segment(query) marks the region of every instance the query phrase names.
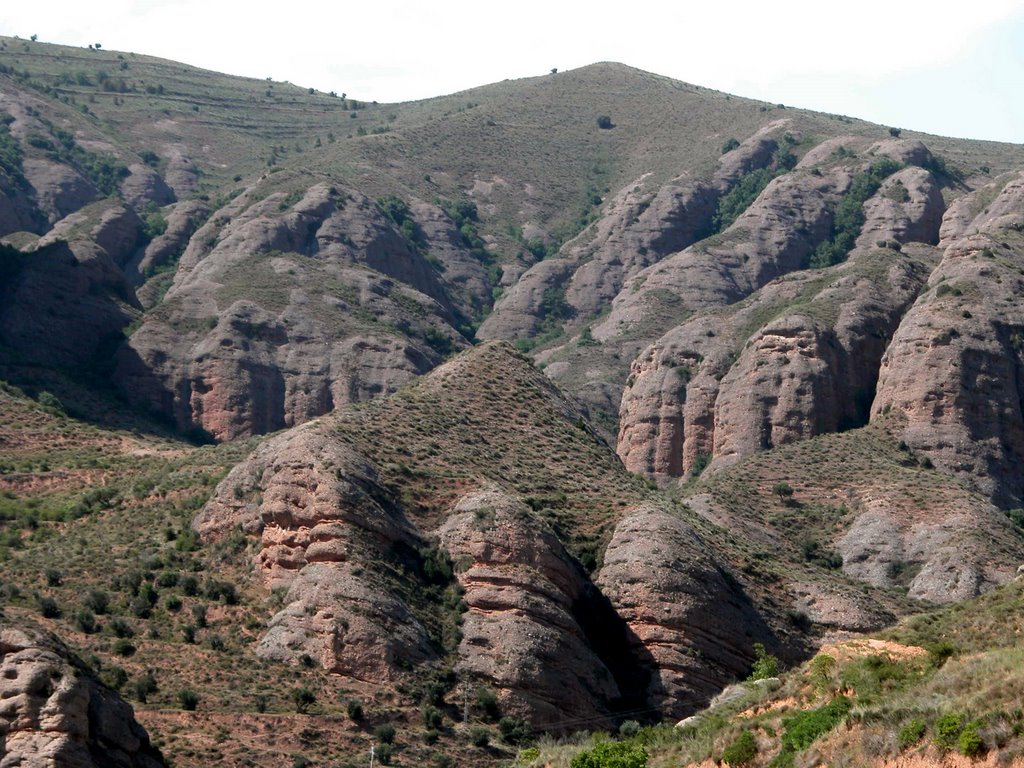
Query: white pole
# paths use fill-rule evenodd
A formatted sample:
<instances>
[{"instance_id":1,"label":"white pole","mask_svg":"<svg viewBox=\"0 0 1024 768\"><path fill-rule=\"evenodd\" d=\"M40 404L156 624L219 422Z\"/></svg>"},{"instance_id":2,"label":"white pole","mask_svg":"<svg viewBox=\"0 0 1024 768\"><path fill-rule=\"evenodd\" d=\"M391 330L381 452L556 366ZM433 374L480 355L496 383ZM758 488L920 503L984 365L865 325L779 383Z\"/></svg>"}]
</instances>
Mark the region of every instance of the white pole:
<instances>
[{"instance_id":1,"label":"white pole","mask_svg":"<svg viewBox=\"0 0 1024 768\"><path fill-rule=\"evenodd\" d=\"M371 744L370 753L370 768L373 768L374 764L375 751L375 747Z\"/></svg>"}]
</instances>

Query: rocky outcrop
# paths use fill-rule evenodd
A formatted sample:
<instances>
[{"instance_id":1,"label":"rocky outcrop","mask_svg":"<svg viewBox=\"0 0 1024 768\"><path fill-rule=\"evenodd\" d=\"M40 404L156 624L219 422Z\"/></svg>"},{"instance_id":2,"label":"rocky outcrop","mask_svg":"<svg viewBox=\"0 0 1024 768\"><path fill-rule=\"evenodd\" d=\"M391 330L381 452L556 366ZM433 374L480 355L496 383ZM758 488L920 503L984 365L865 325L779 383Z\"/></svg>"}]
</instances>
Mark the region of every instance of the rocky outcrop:
<instances>
[{"instance_id":1,"label":"rocky outcrop","mask_svg":"<svg viewBox=\"0 0 1024 768\"><path fill-rule=\"evenodd\" d=\"M881 358L887 344L926 279L936 257L933 250L922 246L902 247L911 238L936 242L943 202L930 172L910 167L889 178L865 206L866 222L858 246L844 263L827 270L800 272L767 284L748 300L727 309L706 312L674 329L636 359L621 400L618 452L629 469L663 478L681 476L713 459L712 467L721 467L741 456L802 438L866 424ZM893 248L879 250L871 240ZM897 201L892 189L902 189Z\"/></svg>"},{"instance_id":2,"label":"rocky outcrop","mask_svg":"<svg viewBox=\"0 0 1024 768\"><path fill-rule=\"evenodd\" d=\"M990 188L979 190L954 207L943 231L943 259L929 280L928 289L903 320L883 359L872 413L873 419L896 416L904 419L898 433L908 445L928 456L939 467L963 477L1001 506L1014 507L1024 503L1024 481L1015 469L1024 458L1024 416L1021 405L1024 394L1022 358L1024 322L1018 299L1024 285L1019 275L1024 263L1024 177L1019 175Z\"/></svg>"},{"instance_id":3,"label":"rocky outcrop","mask_svg":"<svg viewBox=\"0 0 1024 768\"><path fill-rule=\"evenodd\" d=\"M123 337L122 330L133 318L135 301L121 271L121 261L138 240L138 219L132 211L121 206L103 203L92 206L64 220L37 242L30 252L19 256L11 255L10 279L0 286L0 340L13 354L10 362L44 365L73 366L92 362L97 354L109 355Z\"/></svg>"},{"instance_id":4,"label":"rocky outcrop","mask_svg":"<svg viewBox=\"0 0 1024 768\"><path fill-rule=\"evenodd\" d=\"M701 315L671 331L636 360L622 400L618 452L628 468L662 478L681 476L714 458L714 467L730 463L740 456L810 436L866 424L880 358L904 311L924 282L935 257L926 248L904 253L874 250L854 253L849 261L825 271L804 273L769 284L750 300L732 308Z\"/></svg>"},{"instance_id":5,"label":"rocky outcrop","mask_svg":"<svg viewBox=\"0 0 1024 768\"><path fill-rule=\"evenodd\" d=\"M58 639L34 626L5 618L0 623L0 765L27 768L103 768L110 766L129 768L159 768L164 762L158 750L151 746L147 733L135 720L132 708L115 693L98 682Z\"/></svg>"},{"instance_id":6,"label":"rocky outcrop","mask_svg":"<svg viewBox=\"0 0 1024 768\"><path fill-rule=\"evenodd\" d=\"M834 206L851 181L851 175L846 168L839 166L815 174L796 171L774 179L751 206L724 232L663 260L643 272L617 296L608 318L594 328L593 336L602 341L611 340L640 324L656 328L676 317L711 307L734 303L779 276L805 267L815 246L829 234Z\"/></svg>"},{"instance_id":7,"label":"rocky outcrop","mask_svg":"<svg viewBox=\"0 0 1024 768\"><path fill-rule=\"evenodd\" d=\"M80 209L97 198L99 194L94 185L72 167L42 158L26 158L23 163L25 176L31 189L34 201L51 225L68 215Z\"/></svg>"},{"instance_id":8,"label":"rocky outcrop","mask_svg":"<svg viewBox=\"0 0 1024 768\"><path fill-rule=\"evenodd\" d=\"M497 690L504 710L526 716L538 726L558 729L571 710L571 719L584 718L595 723L608 716L608 704L622 698L615 678L592 647L576 616L587 602L587 590L594 590L579 565L568 556L555 534L522 503L496 488L468 495L459 501L437 533L440 545L457 565L457 576L468 608L462 620L462 636L456 673L488 683ZM602 630L610 634L615 627L607 625Z\"/></svg>"},{"instance_id":9,"label":"rocky outcrop","mask_svg":"<svg viewBox=\"0 0 1024 768\"><path fill-rule=\"evenodd\" d=\"M148 243L142 252L138 253L126 269L129 280L135 285L139 285L157 271L174 265L175 260L183 254L192 236L211 214L209 206L200 201L185 201L173 206L166 214L166 230Z\"/></svg>"},{"instance_id":10,"label":"rocky outcrop","mask_svg":"<svg viewBox=\"0 0 1024 768\"><path fill-rule=\"evenodd\" d=\"M836 543L836 551L843 557L843 572L876 587L904 586L911 597L937 603L948 603L972 598L1011 578L1020 547L1006 518L977 497L951 492L946 505L910 516L895 513L890 499L870 497L864 499L864 510Z\"/></svg>"},{"instance_id":11,"label":"rocky outcrop","mask_svg":"<svg viewBox=\"0 0 1024 768\"><path fill-rule=\"evenodd\" d=\"M261 544L252 565L268 588L285 588L284 606L272 619L256 650L261 657L294 661L306 654L330 671L364 680L389 680L407 670L412 664L437 657L431 639L411 606L388 590L390 571L380 563L400 564L403 553L413 552L423 541L378 482L374 469L349 447L335 438L328 423L309 423L262 444L248 460L231 471L193 524L204 538L214 540L237 528L260 537Z\"/></svg>"},{"instance_id":12,"label":"rocky outcrop","mask_svg":"<svg viewBox=\"0 0 1024 768\"><path fill-rule=\"evenodd\" d=\"M128 166L129 174L122 182L120 188L123 199L134 208L140 209L150 205L161 207L168 205L176 201L175 193L155 170L140 163L135 163Z\"/></svg>"},{"instance_id":13,"label":"rocky outcrop","mask_svg":"<svg viewBox=\"0 0 1024 768\"><path fill-rule=\"evenodd\" d=\"M672 717L682 717L702 708L728 682L746 675L752 660L752 643L761 641L778 652L778 642L740 583L717 562L709 546L690 525L674 513L646 505L619 523L607 547L602 568L596 581L628 626L635 649L649 655L651 676L646 693L648 702Z\"/></svg>"},{"instance_id":14,"label":"rocky outcrop","mask_svg":"<svg viewBox=\"0 0 1024 768\"><path fill-rule=\"evenodd\" d=\"M467 345L455 327L460 306L471 314L486 283L478 261L463 248L449 219L445 229L439 208L417 206L425 230L444 240L437 253L451 269L451 281L434 270L414 244L366 197L322 184L312 187L292 205L282 192L261 199L254 190L239 197L196 232L182 257L175 281L163 301L121 352L117 379L132 400L172 415L181 429L201 428L219 439L280 429L325 413L337 405L392 391L435 365L446 352Z\"/></svg>"}]
</instances>

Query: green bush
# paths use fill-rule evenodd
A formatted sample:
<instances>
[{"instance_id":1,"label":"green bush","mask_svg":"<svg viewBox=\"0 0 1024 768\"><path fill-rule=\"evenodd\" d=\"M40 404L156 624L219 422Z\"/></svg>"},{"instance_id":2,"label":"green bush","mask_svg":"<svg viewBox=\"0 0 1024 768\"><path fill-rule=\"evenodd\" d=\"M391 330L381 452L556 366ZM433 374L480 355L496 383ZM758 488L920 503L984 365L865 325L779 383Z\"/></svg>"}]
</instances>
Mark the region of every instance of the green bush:
<instances>
[{"instance_id":1,"label":"green bush","mask_svg":"<svg viewBox=\"0 0 1024 768\"><path fill-rule=\"evenodd\" d=\"M620 737L628 739L636 736L640 730L640 724L635 720L625 720L620 725L618 730Z\"/></svg>"},{"instance_id":2,"label":"green bush","mask_svg":"<svg viewBox=\"0 0 1024 768\"><path fill-rule=\"evenodd\" d=\"M597 118L596 122L599 128L607 130L614 127L611 117L607 115L602 115Z\"/></svg>"},{"instance_id":3,"label":"green bush","mask_svg":"<svg viewBox=\"0 0 1024 768\"><path fill-rule=\"evenodd\" d=\"M838 696L827 704L818 708L801 712L783 719L784 733L782 739L783 749L794 752L805 749L821 736L830 731L845 720L851 706L850 700L843 696Z\"/></svg>"},{"instance_id":4,"label":"green bush","mask_svg":"<svg viewBox=\"0 0 1024 768\"><path fill-rule=\"evenodd\" d=\"M37 604L39 612L44 618L57 618L61 616L61 611L57 603L53 598L46 596L40 596L37 600Z\"/></svg>"},{"instance_id":5,"label":"green bush","mask_svg":"<svg viewBox=\"0 0 1024 768\"><path fill-rule=\"evenodd\" d=\"M79 630L86 634L94 634L98 629L94 614L86 608L77 612L75 616L75 624Z\"/></svg>"},{"instance_id":6,"label":"green bush","mask_svg":"<svg viewBox=\"0 0 1024 768\"><path fill-rule=\"evenodd\" d=\"M824 654L819 654L813 658L810 664L810 676L812 684L816 690L823 692L828 690L831 687L833 674L836 667L836 659L830 655Z\"/></svg>"},{"instance_id":7,"label":"green bush","mask_svg":"<svg viewBox=\"0 0 1024 768\"><path fill-rule=\"evenodd\" d=\"M115 654L124 657L132 656L136 652L136 648L132 642L126 638L120 638L115 642L113 650Z\"/></svg>"},{"instance_id":8,"label":"green bush","mask_svg":"<svg viewBox=\"0 0 1024 768\"><path fill-rule=\"evenodd\" d=\"M303 714L308 712L309 708L316 700L315 694L307 688L302 687L293 689L290 695L297 712Z\"/></svg>"},{"instance_id":9,"label":"green bush","mask_svg":"<svg viewBox=\"0 0 1024 768\"><path fill-rule=\"evenodd\" d=\"M531 726L526 721L516 718L507 716L501 718L498 723L498 727L503 741L508 744L517 745L525 743L531 740L533 735Z\"/></svg>"},{"instance_id":10,"label":"green bush","mask_svg":"<svg viewBox=\"0 0 1024 768\"><path fill-rule=\"evenodd\" d=\"M443 721L443 717L442 713L438 708L431 705L428 705L423 708L422 713L423 721L426 728L434 730L438 730L442 727Z\"/></svg>"},{"instance_id":11,"label":"green bush","mask_svg":"<svg viewBox=\"0 0 1024 768\"><path fill-rule=\"evenodd\" d=\"M725 154L739 147L740 143L737 139L733 138L728 138L723 144L721 148L721 154Z\"/></svg>"},{"instance_id":12,"label":"green bush","mask_svg":"<svg viewBox=\"0 0 1024 768\"><path fill-rule=\"evenodd\" d=\"M500 710L495 692L489 688L481 687L476 690L476 703L483 713L485 718L492 721L497 721L500 717Z\"/></svg>"},{"instance_id":13,"label":"green bush","mask_svg":"<svg viewBox=\"0 0 1024 768\"><path fill-rule=\"evenodd\" d=\"M753 647L756 658L749 676L748 680L753 681L777 677L779 673L779 661L777 657L768 653L765 647L762 643L755 643Z\"/></svg>"},{"instance_id":14,"label":"green bush","mask_svg":"<svg viewBox=\"0 0 1024 768\"><path fill-rule=\"evenodd\" d=\"M351 699L346 704L346 711L349 718L353 721L358 721L362 720L364 716L364 712L362 704L357 700Z\"/></svg>"},{"instance_id":15,"label":"green bush","mask_svg":"<svg viewBox=\"0 0 1024 768\"><path fill-rule=\"evenodd\" d=\"M960 736L964 729L964 721L961 715L953 713L949 713L937 719L934 726L934 740L937 746L945 750L953 749L957 744Z\"/></svg>"},{"instance_id":16,"label":"green bush","mask_svg":"<svg viewBox=\"0 0 1024 768\"><path fill-rule=\"evenodd\" d=\"M863 203L877 191L885 179L901 167L898 163L886 158L877 161L866 171L855 176L848 191L844 194L836 208L829 238L820 244L810 258L810 266L814 268L827 267L845 260L847 255L852 248L864 222Z\"/></svg>"},{"instance_id":17,"label":"green bush","mask_svg":"<svg viewBox=\"0 0 1024 768\"><path fill-rule=\"evenodd\" d=\"M517 756L516 763L523 765L529 765L535 761L540 757L540 749L533 747L520 750Z\"/></svg>"},{"instance_id":18,"label":"green bush","mask_svg":"<svg viewBox=\"0 0 1024 768\"><path fill-rule=\"evenodd\" d=\"M968 757L975 757L981 754L984 749L984 743L978 732L978 722L971 722L966 725L957 740L957 748L960 753Z\"/></svg>"},{"instance_id":19,"label":"green bush","mask_svg":"<svg viewBox=\"0 0 1024 768\"><path fill-rule=\"evenodd\" d=\"M722 760L730 766L743 766L748 764L753 760L757 753L757 746L756 741L753 736L749 731L744 731L722 752Z\"/></svg>"},{"instance_id":20,"label":"green bush","mask_svg":"<svg viewBox=\"0 0 1024 768\"><path fill-rule=\"evenodd\" d=\"M924 735L926 730L926 725L924 721L920 719L913 719L905 724L898 733L898 744L902 750L919 742Z\"/></svg>"},{"instance_id":21,"label":"green bush","mask_svg":"<svg viewBox=\"0 0 1024 768\"><path fill-rule=\"evenodd\" d=\"M382 744L392 744L396 735L396 730L393 725L386 723L376 727L373 732L374 738Z\"/></svg>"},{"instance_id":22,"label":"green bush","mask_svg":"<svg viewBox=\"0 0 1024 768\"><path fill-rule=\"evenodd\" d=\"M591 749L581 752L574 756L570 764L571 768L646 768L648 757L646 750L641 746L628 742L605 742L597 745Z\"/></svg>"},{"instance_id":23,"label":"green bush","mask_svg":"<svg viewBox=\"0 0 1024 768\"><path fill-rule=\"evenodd\" d=\"M487 747L490 742L490 730L483 726L474 726L469 732L470 741L474 746L482 748Z\"/></svg>"},{"instance_id":24,"label":"green bush","mask_svg":"<svg viewBox=\"0 0 1024 768\"><path fill-rule=\"evenodd\" d=\"M190 689L180 690L177 696L180 707L184 710L189 711L196 711L200 699L198 694L194 691Z\"/></svg>"}]
</instances>

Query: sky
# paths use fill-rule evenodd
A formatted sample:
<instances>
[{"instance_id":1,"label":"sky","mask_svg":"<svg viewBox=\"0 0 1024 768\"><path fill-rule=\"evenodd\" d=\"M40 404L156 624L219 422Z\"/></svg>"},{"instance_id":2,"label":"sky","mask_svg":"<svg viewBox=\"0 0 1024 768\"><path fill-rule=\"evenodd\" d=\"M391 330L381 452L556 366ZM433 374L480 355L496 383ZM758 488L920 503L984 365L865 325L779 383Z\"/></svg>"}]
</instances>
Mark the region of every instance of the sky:
<instances>
[{"instance_id":1,"label":"sky","mask_svg":"<svg viewBox=\"0 0 1024 768\"><path fill-rule=\"evenodd\" d=\"M1024 0L973 0L969 3L866 0L844 4L805 0L616 3L521 0L517 2L376 0L261 4L234 0L51 0L44 2L7 0L0 9L0 34L71 45L101 44L104 48L155 55L230 74L286 81L367 101L394 102L438 96L497 81L575 68L599 61L616 61L683 81L773 103L847 115L886 125L941 135L1024 143Z\"/></svg>"}]
</instances>

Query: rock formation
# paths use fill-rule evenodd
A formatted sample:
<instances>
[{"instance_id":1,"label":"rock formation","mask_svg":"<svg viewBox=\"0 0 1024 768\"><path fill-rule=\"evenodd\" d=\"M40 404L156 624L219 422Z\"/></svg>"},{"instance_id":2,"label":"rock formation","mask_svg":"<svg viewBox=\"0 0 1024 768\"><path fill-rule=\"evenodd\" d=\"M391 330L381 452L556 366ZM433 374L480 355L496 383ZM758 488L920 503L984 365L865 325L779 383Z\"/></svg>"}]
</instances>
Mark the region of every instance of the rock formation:
<instances>
[{"instance_id":1,"label":"rock formation","mask_svg":"<svg viewBox=\"0 0 1024 768\"><path fill-rule=\"evenodd\" d=\"M0 624L0 765L27 768L105 768L110 765L131 768L157 768L164 765L160 752L151 745L146 731L135 721L132 708L116 693L98 682L58 639L32 625L5 618Z\"/></svg>"}]
</instances>

